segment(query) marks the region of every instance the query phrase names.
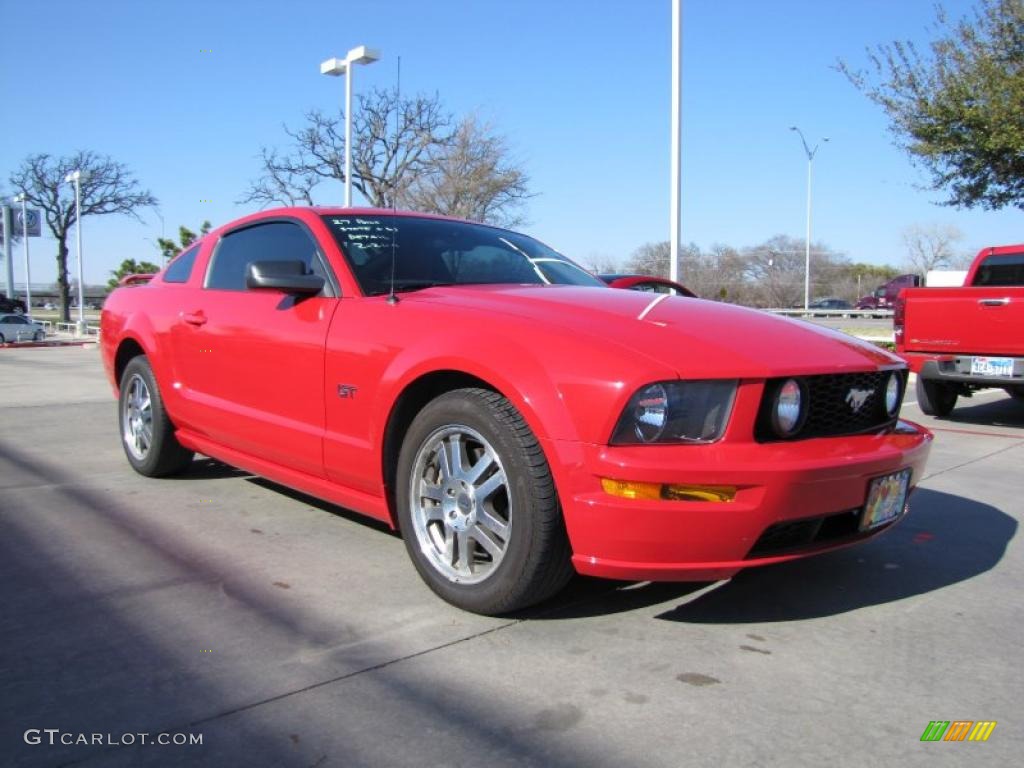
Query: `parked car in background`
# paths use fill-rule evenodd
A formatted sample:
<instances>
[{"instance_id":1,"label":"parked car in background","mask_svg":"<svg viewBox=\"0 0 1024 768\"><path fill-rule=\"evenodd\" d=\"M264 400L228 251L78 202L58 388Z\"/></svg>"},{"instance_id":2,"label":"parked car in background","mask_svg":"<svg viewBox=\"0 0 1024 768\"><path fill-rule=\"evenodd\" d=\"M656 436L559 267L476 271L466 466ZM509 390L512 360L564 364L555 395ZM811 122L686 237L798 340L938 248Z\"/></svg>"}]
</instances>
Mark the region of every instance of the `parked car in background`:
<instances>
[{"instance_id":1,"label":"parked car in background","mask_svg":"<svg viewBox=\"0 0 1024 768\"><path fill-rule=\"evenodd\" d=\"M0 294L0 312L5 313L11 313L22 314L26 312L24 301L16 298L9 298L4 294Z\"/></svg>"},{"instance_id":2,"label":"parked car in background","mask_svg":"<svg viewBox=\"0 0 1024 768\"><path fill-rule=\"evenodd\" d=\"M600 274L599 278L612 287L625 289L674 295L693 298L698 298L695 293L683 285L667 278L632 274Z\"/></svg>"},{"instance_id":3,"label":"parked car in background","mask_svg":"<svg viewBox=\"0 0 1024 768\"><path fill-rule=\"evenodd\" d=\"M823 314L827 314L854 309L850 302L836 298L823 298L809 303L808 310L822 310Z\"/></svg>"},{"instance_id":4,"label":"parked car in background","mask_svg":"<svg viewBox=\"0 0 1024 768\"><path fill-rule=\"evenodd\" d=\"M299 207L260 212L221 227L182 252L158 276L112 291L102 313L101 355L118 403L118 430L129 465L146 477L179 474L197 451L398 527L417 572L439 596L469 611L499 615L540 601L560 590L573 573L629 580L712 581L731 577L743 568L787 561L872 538L903 518L911 490L923 473L932 438L928 430L898 419L908 373L901 359L873 345L801 322L727 304L613 289L532 237L480 224L388 210ZM538 270L538 260L560 278L557 284Z\"/></svg>"},{"instance_id":5,"label":"parked car in background","mask_svg":"<svg viewBox=\"0 0 1024 768\"><path fill-rule=\"evenodd\" d=\"M985 248L979 252L969 270L963 287L915 288L904 290L897 301L894 316L896 350L917 374L917 403L926 414L943 417L951 413L960 397L982 388L1003 388L1017 400L1024 401L1024 244Z\"/></svg>"},{"instance_id":6,"label":"parked car in background","mask_svg":"<svg viewBox=\"0 0 1024 768\"><path fill-rule=\"evenodd\" d=\"M19 341L42 341L45 337L45 330L41 324L33 321L21 314L0 315L0 344Z\"/></svg>"}]
</instances>

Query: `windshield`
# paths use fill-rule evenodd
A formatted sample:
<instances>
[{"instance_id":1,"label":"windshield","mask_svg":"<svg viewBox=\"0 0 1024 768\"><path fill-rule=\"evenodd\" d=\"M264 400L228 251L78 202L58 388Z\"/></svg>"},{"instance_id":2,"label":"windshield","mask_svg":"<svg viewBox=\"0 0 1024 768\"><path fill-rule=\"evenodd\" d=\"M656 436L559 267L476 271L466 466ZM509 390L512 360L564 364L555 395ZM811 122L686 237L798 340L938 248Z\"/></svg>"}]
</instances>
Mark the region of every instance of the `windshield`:
<instances>
[{"instance_id":1,"label":"windshield","mask_svg":"<svg viewBox=\"0 0 1024 768\"><path fill-rule=\"evenodd\" d=\"M390 292L393 259L395 291L405 291L439 285L485 284L543 284L552 283L607 287L602 282L555 251L527 236L479 224L403 216L364 216L328 215L323 218L338 242L364 294L381 295Z\"/></svg>"}]
</instances>

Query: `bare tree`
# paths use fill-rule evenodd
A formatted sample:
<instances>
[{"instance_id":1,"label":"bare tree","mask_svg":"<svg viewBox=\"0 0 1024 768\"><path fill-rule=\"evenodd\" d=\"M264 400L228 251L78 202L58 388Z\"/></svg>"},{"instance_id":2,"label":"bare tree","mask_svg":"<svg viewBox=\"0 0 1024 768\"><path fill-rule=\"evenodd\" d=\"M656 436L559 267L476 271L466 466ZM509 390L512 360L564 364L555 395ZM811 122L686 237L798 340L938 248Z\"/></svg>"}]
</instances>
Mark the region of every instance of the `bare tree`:
<instances>
[{"instance_id":1,"label":"bare tree","mask_svg":"<svg viewBox=\"0 0 1024 768\"><path fill-rule=\"evenodd\" d=\"M68 252L67 239L71 226L76 223L76 209L73 189L65 181L65 177L74 170L81 170L80 192L81 216L118 214L129 215L141 220L137 212L139 208L157 206L157 199L147 190L143 190L125 165L105 156L89 151L79 151L73 155L55 158L45 153L30 155L10 177L9 184L18 191L25 194L28 203L42 210L48 227L58 245L56 256L62 318L67 323L70 319L70 283L68 279L67 262Z\"/></svg>"},{"instance_id":2,"label":"bare tree","mask_svg":"<svg viewBox=\"0 0 1024 768\"><path fill-rule=\"evenodd\" d=\"M951 267L961 256L954 246L963 239L963 233L954 225L933 224L924 225L913 225L903 230L902 238L906 251L906 264L909 272L926 276L928 271L945 267Z\"/></svg>"},{"instance_id":3,"label":"bare tree","mask_svg":"<svg viewBox=\"0 0 1024 768\"><path fill-rule=\"evenodd\" d=\"M522 223L521 206L530 196L527 175L510 156L506 140L472 115L453 127L453 118L444 110L437 96L401 97L396 91L377 89L359 97L359 110L353 121L353 186L375 207L402 206L496 224L512 225ZM284 152L264 146L260 152L261 176L252 182L240 202L314 205L322 181L345 181L343 115L329 116L317 110L306 114L306 124L298 130L283 128L292 145Z\"/></svg>"},{"instance_id":4,"label":"bare tree","mask_svg":"<svg viewBox=\"0 0 1024 768\"><path fill-rule=\"evenodd\" d=\"M375 89L358 97L359 109L353 119L352 184L374 207L392 207L413 182L430 168L441 151L452 139L451 118L443 109L437 96L402 97L394 90ZM261 176L252 182L239 202L276 203L287 205L314 204L314 192L321 182L328 180L344 181L344 115L329 116L318 110L307 112L305 126L296 130L283 127L292 144L287 153L265 147L260 150Z\"/></svg>"},{"instance_id":5,"label":"bare tree","mask_svg":"<svg viewBox=\"0 0 1024 768\"><path fill-rule=\"evenodd\" d=\"M606 254L596 253L592 253L587 256L575 259L578 263L586 269L595 274L616 274L619 270L619 264L617 260Z\"/></svg>"},{"instance_id":6,"label":"bare tree","mask_svg":"<svg viewBox=\"0 0 1024 768\"><path fill-rule=\"evenodd\" d=\"M520 206L530 197L527 174L510 158L505 138L495 133L490 125L481 122L471 114L458 125L450 142L437 153L427 172L420 175L413 181L408 191L408 201L411 207L422 211L450 215L471 220L506 226L521 225L524 221Z\"/></svg>"},{"instance_id":7,"label":"bare tree","mask_svg":"<svg viewBox=\"0 0 1024 768\"><path fill-rule=\"evenodd\" d=\"M671 254L669 241L645 243L637 248L630 256L625 265L625 271L629 273L652 276L668 277Z\"/></svg>"}]
</instances>

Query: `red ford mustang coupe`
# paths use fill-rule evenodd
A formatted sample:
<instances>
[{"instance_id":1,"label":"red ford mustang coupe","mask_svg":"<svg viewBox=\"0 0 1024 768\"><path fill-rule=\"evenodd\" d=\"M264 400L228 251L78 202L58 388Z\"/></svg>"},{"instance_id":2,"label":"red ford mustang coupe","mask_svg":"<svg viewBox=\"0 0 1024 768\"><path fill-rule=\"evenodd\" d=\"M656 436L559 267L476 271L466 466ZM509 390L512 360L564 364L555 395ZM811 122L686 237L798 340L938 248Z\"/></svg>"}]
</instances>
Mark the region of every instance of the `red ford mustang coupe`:
<instances>
[{"instance_id":1,"label":"red ford mustang coupe","mask_svg":"<svg viewBox=\"0 0 1024 768\"><path fill-rule=\"evenodd\" d=\"M128 462L148 477L182 472L196 451L399 527L420 576L443 598L470 611L501 614L543 600L561 588L573 572L629 580L711 580L727 578L744 568L794 559L872 537L905 515L907 496L922 474L931 441L930 432L897 418L908 375L901 360L869 344L800 322L720 303L609 288L553 250L524 235L458 220L369 209L287 208L252 215L210 233L148 282L119 288L107 301L102 312L102 355L119 401L120 430Z\"/></svg>"}]
</instances>

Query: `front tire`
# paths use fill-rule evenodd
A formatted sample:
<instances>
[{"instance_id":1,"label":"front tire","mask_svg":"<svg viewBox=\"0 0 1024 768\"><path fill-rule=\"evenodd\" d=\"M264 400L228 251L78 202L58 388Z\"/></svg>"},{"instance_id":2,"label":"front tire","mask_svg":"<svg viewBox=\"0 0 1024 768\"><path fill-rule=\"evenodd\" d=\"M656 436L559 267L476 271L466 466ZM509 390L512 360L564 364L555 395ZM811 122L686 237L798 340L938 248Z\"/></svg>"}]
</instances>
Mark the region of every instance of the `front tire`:
<instances>
[{"instance_id":1,"label":"front tire","mask_svg":"<svg viewBox=\"0 0 1024 768\"><path fill-rule=\"evenodd\" d=\"M154 375L146 357L141 355L130 360L121 376L119 404L119 421L122 444L129 462L136 471L147 477L160 477L181 473L191 462L194 454L176 441L174 426L166 412Z\"/></svg>"},{"instance_id":2,"label":"front tire","mask_svg":"<svg viewBox=\"0 0 1024 768\"><path fill-rule=\"evenodd\" d=\"M551 472L537 439L513 405L499 393L469 387L443 394L423 408L411 425L400 452L397 476L397 518L409 555L422 578L438 596L462 609L486 615L504 614L538 603L560 590L572 575L569 545Z\"/></svg>"},{"instance_id":3,"label":"front tire","mask_svg":"<svg viewBox=\"0 0 1024 768\"><path fill-rule=\"evenodd\" d=\"M958 396L957 388L951 384L924 379L918 376L916 384L916 393L918 405L925 414L939 418L943 418L949 415L955 407Z\"/></svg>"}]
</instances>

